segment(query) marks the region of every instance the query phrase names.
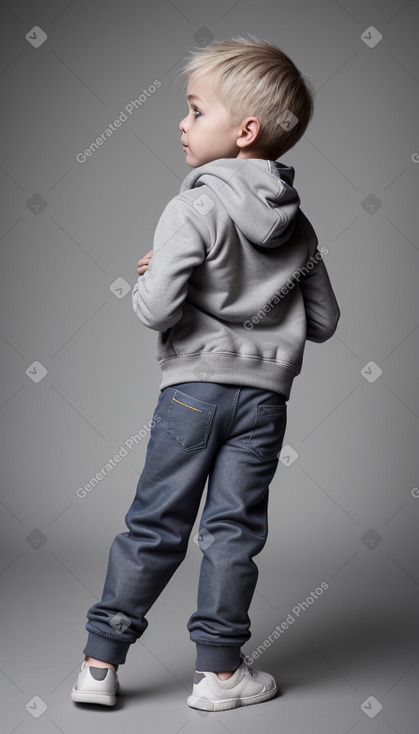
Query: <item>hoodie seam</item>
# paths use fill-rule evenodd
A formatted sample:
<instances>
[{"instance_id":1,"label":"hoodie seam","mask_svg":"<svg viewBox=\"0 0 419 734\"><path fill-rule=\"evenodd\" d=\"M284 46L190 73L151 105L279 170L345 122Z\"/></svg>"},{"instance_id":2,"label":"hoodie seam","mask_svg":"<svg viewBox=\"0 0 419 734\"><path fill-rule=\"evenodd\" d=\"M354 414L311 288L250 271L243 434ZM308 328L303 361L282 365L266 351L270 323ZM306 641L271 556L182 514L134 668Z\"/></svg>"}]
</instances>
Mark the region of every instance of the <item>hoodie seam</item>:
<instances>
[{"instance_id":1,"label":"hoodie seam","mask_svg":"<svg viewBox=\"0 0 419 734\"><path fill-rule=\"evenodd\" d=\"M208 189L216 200L213 207L216 220L218 220L220 213L220 209L224 212L226 220L222 223L225 225L227 221L237 228L237 226L226 207L216 192L207 185L209 184L203 184L200 188ZM205 222L209 235L210 244L207 252L207 256L211 253L217 242L217 234L214 239L214 242L207 221ZM195 211L197 211L193 205L186 199L181 199L186 203ZM203 215L197 212L202 219L208 215ZM186 192L183 192L177 196L181 196Z\"/></svg>"},{"instance_id":2,"label":"hoodie seam","mask_svg":"<svg viewBox=\"0 0 419 734\"><path fill-rule=\"evenodd\" d=\"M306 248L306 253L307 261L311 257L313 257L316 251L317 247L317 243L315 243L315 247L312 253L310 255L310 243L309 239L308 234L305 227L304 218L302 217L300 207L297 214L301 230L303 235ZM303 278L305 277L303 274Z\"/></svg>"},{"instance_id":3,"label":"hoodie seam","mask_svg":"<svg viewBox=\"0 0 419 734\"><path fill-rule=\"evenodd\" d=\"M181 193L183 194L178 194L176 198L181 202L185 204L191 209L193 210L195 219L197 214L199 218L199 219L203 221L205 224L206 229L208 233L210 242L212 241L211 232L206 221L205 220L204 216L206 216L207 215L202 215L188 200L187 198L183 198L184 192ZM200 197L195 197L198 198Z\"/></svg>"},{"instance_id":4,"label":"hoodie seam","mask_svg":"<svg viewBox=\"0 0 419 734\"><path fill-rule=\"evenodd\" d=\"M212 236L211 231L204 217L208 215L202 215L187 199L183 198L183 193L178 195L179 200L186 204L189 208L193 210L194 214L194 217L199 216L200 220L204 222L209 238L209 247L206 247L207 251L207 256L211 251L216 243L212 241Z\"/></svg>"},{"instance_id":5,"label":"hoodie seam","mask_svg":"<svg viewBox=\"0 0 419 734\"><path fill-rule=\"evenodd\" d=\"M277 211L279 222L278 221L274 223L269 231L265 236L261 242L259 246L263 246L266 241L270 239L273 232L277 229L278 225L282 227L289 223L289 219L285 213L279 209Z\"/></svg>"}]
</instances>

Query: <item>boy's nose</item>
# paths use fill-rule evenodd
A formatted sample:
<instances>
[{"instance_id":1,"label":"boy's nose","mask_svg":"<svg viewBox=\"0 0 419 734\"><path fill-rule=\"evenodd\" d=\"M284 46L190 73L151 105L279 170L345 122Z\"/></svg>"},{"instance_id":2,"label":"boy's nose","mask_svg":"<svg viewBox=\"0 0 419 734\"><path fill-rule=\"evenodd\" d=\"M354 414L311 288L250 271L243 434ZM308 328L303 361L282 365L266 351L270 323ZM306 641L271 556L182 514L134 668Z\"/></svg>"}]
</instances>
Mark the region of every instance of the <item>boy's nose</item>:
<instances>
[{"instance_id":1,"label":"boy's nose","mask_svg":"<svg viewBox=\"0 0 419 734\"><path fill-rule=\"evenodd\" d=\"M179 127L182 132L186 132L186 122L187 118L186 117L179 123Z\"/></svg>"}]
</instances>

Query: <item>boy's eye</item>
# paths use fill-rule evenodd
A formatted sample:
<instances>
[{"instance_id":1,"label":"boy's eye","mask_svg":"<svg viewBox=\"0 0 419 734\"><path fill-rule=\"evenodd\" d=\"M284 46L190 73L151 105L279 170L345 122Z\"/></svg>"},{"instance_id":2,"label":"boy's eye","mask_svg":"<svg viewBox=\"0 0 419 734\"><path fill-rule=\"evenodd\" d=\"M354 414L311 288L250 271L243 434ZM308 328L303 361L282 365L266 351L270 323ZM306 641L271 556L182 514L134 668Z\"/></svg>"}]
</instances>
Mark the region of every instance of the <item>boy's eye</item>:
<instances>
[{"instance_id":1,"label":"boy's eye","mask_svg":"<svg viewBox=\"0 0 419 734\"><path fill-rule=\"evenodd\" d=\"M194 108L193 110L194 112L194 116L196 120L197 114L199 117L202 113L196 108Z\"/></svg>"}]
</instances>

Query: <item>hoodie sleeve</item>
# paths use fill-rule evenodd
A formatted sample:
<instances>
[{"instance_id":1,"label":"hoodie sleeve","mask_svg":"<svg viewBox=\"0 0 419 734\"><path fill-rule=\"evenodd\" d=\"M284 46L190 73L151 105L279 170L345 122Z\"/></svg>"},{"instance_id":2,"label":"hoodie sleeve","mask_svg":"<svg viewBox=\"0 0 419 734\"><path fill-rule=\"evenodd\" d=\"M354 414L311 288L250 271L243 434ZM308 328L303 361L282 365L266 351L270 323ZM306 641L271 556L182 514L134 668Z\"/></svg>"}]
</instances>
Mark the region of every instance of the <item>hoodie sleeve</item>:
<instances>
[{"instance_id":1,"label":"hoodie sleeve","mask_svg":"<svg viewBox=\"0 0 419 734\"><path fill-rule=\"evenodd\" d=\"M203 217L191 204L177 196L170 201L163 212L156 227L153 244L153 252L148 269L144 274L139 276L132 294L132 303L134 311L146 327L163 332L178 322L183 314L182 305L187 295L188 281L194 268L203 263L206 258L210 236Z\"/></svg>"},{"instance_id":2,"label":"hoodie sleeve","mask_svg":"<svg viewBox=\"0 0 419 734\"><path fill-rule=\"evenodd\" d=\"M315 265L303 275L299 282L304 301L307 325L307 340L320 343L329 339L335 333L340 316L340 311L322 255L317 248L318 240L313 228L307 218L303 215L303 227L307 241L312 243L310 247L311 256L307 262L311 262Z\"/></svg>"}]
</instances>

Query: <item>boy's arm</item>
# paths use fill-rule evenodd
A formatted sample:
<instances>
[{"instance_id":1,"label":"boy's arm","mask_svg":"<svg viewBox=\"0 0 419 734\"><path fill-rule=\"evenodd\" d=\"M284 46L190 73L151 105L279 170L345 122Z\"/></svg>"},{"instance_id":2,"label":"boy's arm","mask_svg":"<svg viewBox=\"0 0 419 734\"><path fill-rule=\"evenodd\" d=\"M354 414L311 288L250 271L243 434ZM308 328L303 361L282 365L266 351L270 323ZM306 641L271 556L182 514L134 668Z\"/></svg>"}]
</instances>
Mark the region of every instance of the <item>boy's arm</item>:
<instances>
[{"instance_id":1,"label":"boy's arm","mask_svg":"<svg viewBox=\"0 0 419 734\"><path fill-rule=\"evenodd\" d=\"M314 263L314 267L301 277L299 281L301 292L303 296L306 314L307 328L306 340L320 343L326 341L335 333L340 316L340 311L331 283L326 267L317 247L318 239L308 219L303 214L303 226L308 242L314 243L314 252L312 243L310 250L312 250L310 261Z\"/></svg>"},{"instance_id":2,"label":"boy's arm","mask_svg":"<svg viewBox=\"0 0 419 734\"><path fill-rule=\"evenodd\" d=\"M163 332L175 324L181 319L183 312L182 305L187 295L189 279L193 269L205 261L210 237L208 229L202 216L191 204L175 196L168 204L162 214L156 228L151 257L147 270L139 276L132 294L133 309L143 324L149 328Z\"/></svg>"}]
</instances>

